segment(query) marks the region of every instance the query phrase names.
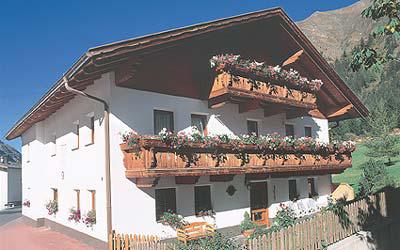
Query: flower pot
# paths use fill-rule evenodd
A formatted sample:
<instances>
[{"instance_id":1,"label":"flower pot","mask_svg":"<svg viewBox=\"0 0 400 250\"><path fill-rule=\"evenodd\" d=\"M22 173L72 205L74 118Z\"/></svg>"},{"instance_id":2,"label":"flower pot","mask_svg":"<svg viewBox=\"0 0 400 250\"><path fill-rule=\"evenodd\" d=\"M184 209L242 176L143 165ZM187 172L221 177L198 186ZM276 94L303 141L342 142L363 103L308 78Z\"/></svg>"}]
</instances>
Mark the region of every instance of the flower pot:
<instances>
[{"instance_id":1,"label":"flower pot","mask_svg":"<svg viewBox=\"0 0 400 250\"><path fill-rule=\"evenodd\" d=\"M247 239L249 237L254 233L255 229L250 229L248 230L244 230L242 233L242 235L246 237Z\"/></svg>"}]
</instances>

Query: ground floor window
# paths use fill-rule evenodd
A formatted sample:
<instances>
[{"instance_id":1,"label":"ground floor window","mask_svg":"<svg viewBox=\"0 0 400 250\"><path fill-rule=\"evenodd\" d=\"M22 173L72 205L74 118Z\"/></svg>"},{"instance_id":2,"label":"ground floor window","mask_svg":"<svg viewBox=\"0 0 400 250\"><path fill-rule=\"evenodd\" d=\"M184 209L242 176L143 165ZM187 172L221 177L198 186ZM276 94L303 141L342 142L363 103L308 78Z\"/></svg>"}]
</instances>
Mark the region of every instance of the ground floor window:
<instances>
[{"instance_id":1,"label":"ground floor window","mask_svg":"<svg viewBox=\"0 0 400 250\"><path fill-rule=\"evenodd\" d=\"M161 218L165 212L175 213L177 212L176 205L176 189L174 188L168 188L164 189L156 189L155 191L156 211L156 217L157 221L161 219Z\"/></svg>"},{"instance_id":2,"label":"ground floor window","mask_svg":"<svg viewBox=\"0 0 400 250\"><path fill-rule=\"evenodd\" d=\"M315 183L315 179L313 178L308 178L308 188L309 198L311 198L318 195L316 189Z\"/></svg>"},{"instance_id":3,"label":"ground floor window","mask_svg":"<svg viewBox=\"0 0 400 250\"><path fill-rule=\"evenodd\" d=\"M297 184L296 180L289 180L289 200L297 200L299 197L297 190Z\"/></svg>"},{"instance_id":4,"label":"ground floor window","mask_svg":"<svg viewBox=\"0 0 400 250\"><path fill-rule=\"evenodd\" d=\"M212 211L211 194L210 186L196 186L194 187L195 199L195 214L197 215L201 215L202 213Z\"/></svg>"}]
</instances>

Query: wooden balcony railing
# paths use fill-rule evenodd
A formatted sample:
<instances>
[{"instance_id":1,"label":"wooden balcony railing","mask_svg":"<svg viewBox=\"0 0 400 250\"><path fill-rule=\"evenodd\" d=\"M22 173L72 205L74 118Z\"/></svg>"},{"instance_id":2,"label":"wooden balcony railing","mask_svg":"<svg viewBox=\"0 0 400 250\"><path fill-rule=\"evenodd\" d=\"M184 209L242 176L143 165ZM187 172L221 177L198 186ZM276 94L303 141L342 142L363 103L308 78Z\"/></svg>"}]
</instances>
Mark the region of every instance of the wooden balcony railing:
<instances>
[{"instance_id":1,"label":"wooden balcony railing","mask_svg":"<svg viewBox=\"0 0 400 250\"><path fill-rule=\"evenodd\" d=\"M142 138L137 145L129 146L126 142L120 145L122 151L124 155L124 162L127 178L139 178L143 186L153 185L142 178L157 178L165 176L175 176L186 177L193 176L249 174L264 174L277 175L288 174L292 175L332 173L339 173L351 166L351 153L346 153L342 154L338 153L328 153L320 155L305 151L273 153L266 153L261 151L254 145L246 145L239 151L230 145L220 145L217 151L215 149L204 147L204 145L199 143L191 143L190 146L178 150L169 146L158 139L150 139Z\"/></svg>"},{"instance_id":2,"label":"wooden balcony railing","mask_svg":"<svg viewBox=\"0 0 400 250\"><path fill-rule=\"evenodd\" d=\"M307 92L303 90L295 89L280 85L267 83L252 79L240 76L235 76L225 72L216 75L213 87L209 96L209 107L217 107L220 103L230 102L244 105L240 106L240 112L245 112L254 109L259 108L279 110L279 112L284 112L288 110L298 110L300 115L306 111L312 110L317 108L317 99L315 93ZM252 107L248 107L250 102L253 104Z\"/></svg>"}]
</instances>

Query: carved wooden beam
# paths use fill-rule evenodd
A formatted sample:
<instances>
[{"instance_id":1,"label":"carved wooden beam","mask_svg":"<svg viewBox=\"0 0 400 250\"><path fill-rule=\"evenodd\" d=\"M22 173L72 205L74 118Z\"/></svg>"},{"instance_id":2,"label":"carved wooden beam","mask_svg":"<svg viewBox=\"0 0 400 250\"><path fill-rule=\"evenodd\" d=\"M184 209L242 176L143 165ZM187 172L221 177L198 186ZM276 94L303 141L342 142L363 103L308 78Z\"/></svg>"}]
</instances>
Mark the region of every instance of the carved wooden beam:
<instances>
[{"instance_id":1,"label":"carved wooden beam","mask_svg":"<svg viewBox=\"0 0 400 250\"><path fill-rule=\"evenodd\" d=\"M234 176L235 175L211 175L210 178L210 182L228 182L233 180Z\"/></svg>"},{"instance_id":2,"label":"carved wooden beam","mask_svg":"<svg viewBox=\"0 0 400 250\"><path fill-rule=\"evenodd\" d=\"M175 183L178 184L196 184L199 178L199 176L175 176Z\"/></svg>"},{"instance_id":3,"label":"carved wooden beam","mask_svg":"<svg viewBox=\"0 0 400 250\"><path fill-rule=\"evenodd\" d=\"M258 100L250 100L250 101L242 103L239 104L239 113L249 112L250 111L255 110L259 108L260 108L260 101Z\"/></svg>"},{"instance_id":4,"label":"carved wooden beam","mask_svg":"<svg viewBox=\"0 0 400 250\"><path fill-rule=\"evenodd\" d=\"M346 106L339 109L332 113L328 114L327 118L332 118L341 116L349 112L353 107L353 105L351 104L350 104L346 105Z\"/></svg>"},{"instance_id":5,"label":"carved wooden beam","mask_svg":"<svg viewBox=\"0 0 400 250\"><path fill-rule=\"evenodd\" d=\"M135 182L137 187L142 188L149 188L154 187L158 184L159 178L136 178Z\"/></svg>"}]
</instances>

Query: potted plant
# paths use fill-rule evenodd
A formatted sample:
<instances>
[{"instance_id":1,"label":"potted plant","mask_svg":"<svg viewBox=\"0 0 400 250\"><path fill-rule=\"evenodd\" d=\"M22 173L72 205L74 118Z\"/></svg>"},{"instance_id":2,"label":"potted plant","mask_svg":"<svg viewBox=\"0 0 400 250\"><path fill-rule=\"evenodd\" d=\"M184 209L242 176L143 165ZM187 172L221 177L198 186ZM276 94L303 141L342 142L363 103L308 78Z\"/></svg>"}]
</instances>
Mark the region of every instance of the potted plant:
<instances>
[{"instance_id":1,"label":"potted plant","mask_svg":"<svg viewBox=\"0 0 400 250\"><path fill-rule=\"evenodd\" d=\"M70 211L70 215L68 219L69 221L73 221L78 222L81 220L81 213L79 209L71 208Z\"/></svg>"},{"instance_id":2,"label":"potted plant","mask_svg":"<svg viewBox=\"0 0 400 250\"><path fill-rule=\"evenodd\" d=\"M240 223L240 227L242 234L246 237L250 237L255 230L257 226L251 219L250 214L246 211L244 214L244 218L242 222Z\"/></svg>"},{"instance_id":3,"label":"potted plant","mask_svg":"<svg viewBox=\"0 0 400 250\"><path fill-rule=\"evenodd\" d=\"M181 215L179 215L175 213L168 212L164 212L163 216L161 218L160 222L164 225L169 226L174 229L181 229L188 224Z\"/></svg>"},{"instance_id":4,"label":"potted plant","mask_svg":"<svg viewBox=\"0 0 400 250\"><path fill-rule=\"evenodd\" d=\"M92 210L88 211L86 215L82 220L84 224L88 227L93 227L96 223L96 212L95 210Z\"/></svg>"},{"instance_id":5,"label":"potted plant","mask_svg":"<svg viewBox=\"0 0 400 250\"><path fill-rule=\"evenodd\" d=\"M48 211L48 215L53 215L53 214L55 215L58 211L58 204L57 200L51 200L46 204L46 208Z\"/></svg>"}]
</instances>

